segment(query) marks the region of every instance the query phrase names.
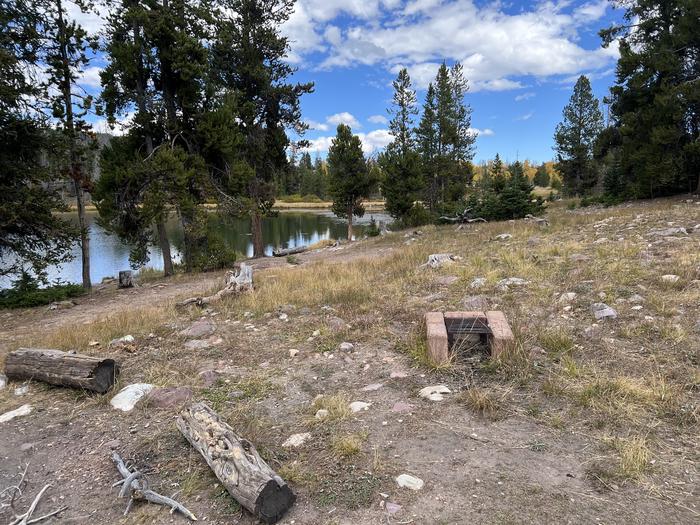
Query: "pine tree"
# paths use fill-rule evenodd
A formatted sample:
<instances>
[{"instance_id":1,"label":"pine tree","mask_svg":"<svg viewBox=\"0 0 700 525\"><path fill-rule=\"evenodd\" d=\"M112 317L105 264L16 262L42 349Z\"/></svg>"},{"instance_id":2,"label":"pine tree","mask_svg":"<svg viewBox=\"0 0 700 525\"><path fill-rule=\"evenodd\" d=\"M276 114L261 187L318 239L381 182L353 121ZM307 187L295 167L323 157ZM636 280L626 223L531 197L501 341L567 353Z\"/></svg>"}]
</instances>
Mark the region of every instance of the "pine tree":
<instances>
[{"instance_id":1,"label":"pine tree","mask_svg":"<svg viewBox=\"0 0 700 525\"><path fill-rule=\"evenodd\" d=\"M350 126L340 124L328 152L329 184L329 192L333 200L333 212L339 217L345 218L348 222L348 240L353 240L353 216L363 217L364 213L363 200L369 197L374 182L370 177L368 167L362 151L362 145L358 135L353 135Z\"/></svg>"},{"instance_id":2,"label":"pine tree","mask_svg":"<svg viewBox=\"0 0 700 525\"><path fill-rule=\"evenodd\" d=\"M399 73L397 78L393 83L394 92L393 99L393 105L389 112L392 118L389 124L390 132L394 138L379 158L379 164L384 175L382 185L382 192L385 198L386 208L390 215L397 219L405 218L413 207L424 184L423 175L414 137L413 120L418 111L416 105L416 95L411 86L411 80L405 67Z\"/></svg>"},{"instance_id":3,"label":"pine tree","mask_svg":"<svg viewBox=\"0 0 700 525\"><path fill-rule=\"evenodd\" d=\"M577 81L569 102L563 111L563 121L557 125L554 137L558 163L557 169L562 173L567 191L573 195L579 195L588 194L596 184L597 179L592 160L594 140L602 128L603 118L599 108L598 100L593 95L588 77L581 75Z\"/></svg>"},{"instance_id":4,"label":"pine tree","mask_svg":"<svg viewBox=\"0 0 700 525\"><path fill-rule=\"evenodd\" d=\"M700 39L698 35L698 21L700 17L700 3L695 0L630 0L621 4L625 10L624 23L600 32L606 46L616 39L619 43L620 57L617 66L616 84L611 90L611 111L615 126L619 128L622 139L619 170L633 196L644 198L689 191L700 191L700 59Z\"/></svg>"},{"instance_id":5,"label":"pine tree","mask_svg":"<svg viewBox=\"0 0 700 525\"><path fill-rule=\"evenodd\" d=\"M255 257L265 256L262 234L262 218L274 204L274 181L277 173L287 167L286 148L290 144L285 129L292 128L302 134L307 127L301 120L300 97L313 91L313 83L293 84L287 82L295 70L286 60L289 50L288 39L281 34L281 27L294 11L294 0L286 0L281 3L277 0L221 0L216 22L215 40L212 47L213 72L221 88L234 91L239 99L240 112L238 116L241 131L245 136L243 156L252 174L247 181L246 193L250 201L249 208Z\"/></svg>"},{"instance_id":6,"label":"pine tree","mask_svg":"<svg viewBox=\"0 0 700 525\"><path fill-rule=\"evenodd\" d=\"M65 210L65 205L58 194L47 188L53 177L40 161L41 152L53 149L49 141L50 135L45 132L46 123L42 113L33 106L32 100L41 100L43 96L41 85L31 79L27 72L37 69L42 39L43 14L36 3L18 0L0 4L0 192L3 200L0 209L0 276L16 276L28 272L44 281L46 267L70 260L70 247L77 234L68 222L53 215L52 211Z\"/></svg>"},{"instance_id":7,"label":"pine tree","mask_svg":"<svg viewBox=\"0 0 700 525\"><path fill-rule=\"evenodd\" d=\"M541 165L537 167L537 170L533 181L536 186L543 187L548 187L550 183L550 177L545 165L541 163Z\"/></svg>"},{"instance_id":8,"label":"pine tree","mask_svg":"<svg viewBox=\"0 0 700 525\"><path fill-rule=\"evenodd\" d=\"M91 36L74 20L69 20L67 10L62 0L49 0L45 3L43 26L45 33L45 42L43 59L47 66L46 91L49 95L49 104L59 132L63 140L57 160L60 172L72 183L75 190L80 232L80 242L82 257L82 284L85 289L91 289L89 239L89 234L85 211L85 193L91 191L92 185L89 154L94 145L90 124L84 118L92 110L93 98L78 89L77 80L80 73L89 63L88 53L97 49L97 40ZM87 12L90 6L81 0L73 2L83 13Z\"/></svg>"}]
</instances>

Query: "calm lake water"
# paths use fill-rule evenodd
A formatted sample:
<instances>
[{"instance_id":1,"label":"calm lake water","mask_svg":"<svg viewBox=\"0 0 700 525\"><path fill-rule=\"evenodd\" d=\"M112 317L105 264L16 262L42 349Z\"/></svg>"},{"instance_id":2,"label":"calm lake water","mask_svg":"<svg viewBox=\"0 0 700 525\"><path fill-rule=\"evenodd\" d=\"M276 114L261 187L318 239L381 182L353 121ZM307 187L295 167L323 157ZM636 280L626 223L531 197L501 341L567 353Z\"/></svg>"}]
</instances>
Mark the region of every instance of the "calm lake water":
<instances>
[{"instance_id":1,"label":"calm lake water","mask_svg":"<svg viewBox=\"0 0 700 525\"><path fill-rule=\"evenodd\" d=\"M277 217L264 218L263 223L263 235L266 246L266 254L271 255L273 248L287 248L311 244L323 239L345 239L347 235L347 223L326 210L296 210L294 211L280 211ZM110 235L96 223L96 213L89 213L91 276L93 284L98 283L105 277L116 276L120 270L129 269L129 246L114 235ZM210 218L210 227L215 228L223 235L226 243L237 251L250 257L253 253L250 231L250 221L246 219L223 221L213 213ZM49 267L48 274L51 281L59 279L65 282L81 283L80 249L75 245L73 252L75 259L58 267ZM173 258L177 263L180 259L183 234L178 221L174 216L167 224ZM363 218L355 218L355 236L360 237L373 216L376 221L390 222L391 218L383 212L367 212ZM153 247L150 252L150 260L146 266L157 269L162 269L162 258L160 249ZM8 287L10 283L0 281L0 288ZM77 223L77 214L71 214L71 219Z\"/></svg>"}]
</instances>

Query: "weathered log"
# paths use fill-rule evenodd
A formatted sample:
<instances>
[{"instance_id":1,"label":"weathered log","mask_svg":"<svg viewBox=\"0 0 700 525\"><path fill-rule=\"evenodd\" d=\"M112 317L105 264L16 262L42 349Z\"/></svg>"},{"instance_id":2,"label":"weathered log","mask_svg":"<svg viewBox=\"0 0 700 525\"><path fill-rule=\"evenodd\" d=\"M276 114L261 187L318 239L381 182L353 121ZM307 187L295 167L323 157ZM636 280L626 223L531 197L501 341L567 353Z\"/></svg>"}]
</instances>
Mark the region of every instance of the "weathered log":
<instances>
[{"instance_id":1,"label":"weathered log","mask_svg":"<svg viewBox=\"0 0 700 525\"><path fill-rule=\"evenodd\" d=\"M232 428L204 403L195 403L183 411L176 421L177 427L194 448L199 451L228 492L245 508L257 518L268 524L276 523L295 502L296 496L284 480L273 471L259 455L253 444L235 434Z\"/></svg>"},{"instance_id":2,"label":"weathered log","mask_svg":"<svg viewBox=\"0 0 700 525\"><path fill-rule=\"evenodd\" d=\"M282 249L277 249L272 251L273 257L283 257L296 254L302 253L308 250L308 247L304 245L305 246L300 246L292 248Z\"/></svg>"},{"instance_id":3,"label":"weathered log","mask_svg":"<svg viewBox=\"0 0 700 525\"><path fill-rule=\"evenodd\" d=\"M123 288L133 288L133 278L132 271L127 270L125 271L119 271L118 278L118 288L122 289Z\"/></svg>"},{"instance_id":4,"label":"weathered log","mask_svg":"<svg viewBox=\"0 0 700 525\"><path fill-rule=\"evenodd\" d=\"M244 263L240 263L234 267L234 270L227 272L225 286L216 293L210 296L190 298L176 304L177 307L183 307L191 304L195 304L200 307L217 302L228 296L249 292L253 290L253 268Z\"/></svg>"},{"instance_id":5,"label":"weathered log","mask_svg":"<svg viewBox=\"0 0 700 525\"><path fill-rule=\"evenodd\" d=\"M70 353L49 349L21 348L8 354L5 363L5 374L12 379L28 379L37 380L60 386L67 386L105 393L113 386L115 379L119 372L119 365L112 359L96 358L75 353Z\"/></svg>"}]
</instances>

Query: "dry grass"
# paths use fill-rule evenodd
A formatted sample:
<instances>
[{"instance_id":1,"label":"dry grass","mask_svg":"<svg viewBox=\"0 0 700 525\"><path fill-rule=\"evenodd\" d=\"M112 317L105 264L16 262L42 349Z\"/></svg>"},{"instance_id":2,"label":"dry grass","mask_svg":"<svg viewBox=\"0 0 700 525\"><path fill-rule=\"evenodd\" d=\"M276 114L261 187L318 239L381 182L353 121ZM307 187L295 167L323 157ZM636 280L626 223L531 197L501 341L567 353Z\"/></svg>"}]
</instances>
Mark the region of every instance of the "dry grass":
<instances>
[{"instance_id":1,"label":"dry grass","mask_svg":"<svg viewBox=\"0 0 700 525\"><path fill-rule=\"evenodd\" d=\"M354 433L355 434L337 435L332 437L331 442L331 450L338 458L348 458L359 454L362 448L362 444L367 438L366 434L362 434Z\"/></svg>"},{"instance_id":2,"label":"dry grass","mask_svg":"<svg viewBox=\"0 0 700 525\"><path fill-rule=\"evenodd\" d=\"M651 453L647 445L647 441L645 437L638 436L624 439L620 438L615 439L614 444L620 456L619 463L619 475L624 478L635 480L639 479L648 469L650 465Z\"/></svg>"},{"instance_id":3,"label":"dry grass","mask_svg":"<svg viewBox=\"0 0 700 525\"><path fill-rule=\"evenodd\" d=\"M335 423L346 420L352 414L349 404L349 398L342 394L334 394L336 395L321 396L315 399L311 407L312 414L310 421L314 424L324 424ZM315 416L318 410L325 410L329 413L322 419L316 419Z\"/></svg>"},{"instance_id":4,"label":"dry grass","mask_svg":"<svg viewBox=\"0 0 700 525\"><path fill-rule=\"evenodd\" d=\"M471 387L459 394L458 398L463 403L471 410L478 415L492 419L499 419L502 414L503 405L500 399L496 397L493 393L483 388L475 387Z\"/></svg>"}]
</instances>

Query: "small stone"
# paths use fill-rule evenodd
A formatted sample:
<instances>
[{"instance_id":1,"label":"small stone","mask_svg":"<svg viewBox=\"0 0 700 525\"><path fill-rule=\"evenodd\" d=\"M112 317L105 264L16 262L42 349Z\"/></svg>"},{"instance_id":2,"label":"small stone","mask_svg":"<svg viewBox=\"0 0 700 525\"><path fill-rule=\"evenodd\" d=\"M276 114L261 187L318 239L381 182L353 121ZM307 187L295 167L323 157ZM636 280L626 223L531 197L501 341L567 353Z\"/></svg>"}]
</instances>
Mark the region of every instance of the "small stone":
<instances>
[{"instance_id":1,"label":"small stone","mask_svg":"<svg viewBox=\"0 0 700 525\"><path fill-rule=\"evenodd\" d=\"M24 444L20 445L20 450L23 452L27 452L31 450L35 447L35 444L33 443L22 443Z\"/></svg>"},{"instance_id":2,"label":"small stone","mask_svg":"<svg viewBox=\"0 0 700 525\"><path fill-rule=\"evenodd\" d=\"M312 333L312 337L316 337L320 336L320 330L316 330Z\"/></svg>"},{"instance_id":3,"label":"small stone","mask_svg":"<svg viewBox=\"0 0 700 525\"><path fill-rule=\"evenodd\" d=\"M510 277L500 280L497 284L497 288L503 291L507 290L511 287L522 287L530 283L526 280L521 278L515 277Z\"/></svg>"},{"instance_id":4,"label":"small stone","mask_svg":"<svg viewBox=\"0 0 700 525\"><path fill-rule=\"evenodd\" d=\"M617 318L617 312L606 304L604 303L595 303L591 306L591 310L597 320L603 320L608 318L613 319Z\"/></svg>"},{"instance_id":5,"label":"small stone","mask_svg":"<svg viewBox=\"0 0 700 525\"><path fill-rule=\"evenodd\" d=\"M391 515L395 514L401 510L402 506L392 502L387 501L385 504L385 508L387 512Z\"/></svg>"},{"instance_id":6,"label":"small stone","mask_svg":"<svg viewBox=\"0 0 700 525\"><path fill-rule=\"evenodd\" d=\"M354 348L353 344L348 342L344 342L339 345L339 350L345 352L352 352Z\"/></svg>"},{"instance_id":7,"label":"small stone","mask_svg":"<svg viewBox=\"0 0 700 525\"><path fill-rule=\"evenodd\" d=\"M671 284L675 284L676 283L680 280L680 276L672 274L668 274L661 276L661 281L665 283Z\"/></svg>"},{"instance_id":8,"label":"small stone","mask_svg":"<svg viewBox=\"0 0 700 525\"><path fill-rule=\"evenodd\" d=\"M421 479L411 475L407 474L401 474L395 478L396 481L399 487L406 488L416 491L422 489L424 485L424 481Z\"/></svg>"},{"instance_id":9,"label":"small stone","mask_svg":"<svg viewBox=\"0 0 700 525\"><path fill-rule=\"evenodd\" d=\"M628 302L631 303L635 304L644 302L645 300L642 296L638 294L635 294L628 298Z\"/></svg>"},{"instance_id":10,"label":"small stone","mask_svg":"<svg viewBox=\"0 0 700 525\"><path fill-rule=\"evenodd\" d=\"M187 338L200 338L211 335L215 332L215 326L210 322L206 320L197 320L188 328L179 332L179 336L180 335Z\"/></svg>"},{"instance_id":11,"label":"small stone","mask_svg":"<svg viewBox=\"0 0 700 525\"><path fill-rule=\"evenodd\" d=\"M601 333L602 329L599 325L595 324L593 324L585 329L584 332L584 336L588 339L593 339L599 337Z\"/></svg>"},{"instance_id":12,"label":"small stone","mask_svg":"<svg viewBox=\"0 0 700 525\"><path fill-rule=\"evenodd\" d=\"M200 378L205 387L209 388L215 384L219 378L221 374L214 370L204 370L199 373Z\"/></svg>"},{"instance_id":13,"label":"small stone","mask_svg":"<svg viewBox=\"0 0 700 525\"><path fill-rule=\"evenodd\" d=\"M289 317L287 313L282 313L277 317L282 321L288 321Z\"/></svg>"},{"instance_id":14,"label":"small stone","mask_svg":"<svg viewBox=\"0 0 700 525\"><path fill-rule=\"evenodd\" d=\"M390 378L393 379L397 379L404 378L408 377L408 373L399 370L395 370L390 373Z\"/></svg>"},{"instance_id":15,"label":"small stone","mask_svg":"<svg viewBox=\"0 0 700 525\"><path fill-rule=\"evenodd\" d=\"M472 289L478 289L484 287L487 283L487 279L482 277L478 277L474 279L470 283L469 287Z\"/></svg>"},{"instance_id":16,"label":"small stone","mask_svg":"<svg viewBox=\"0 0 700 525\"><path fill-rule=\"evenodd\" d=\"M121 446L121 442L119 439L115 439L105 443L105 447L106 447L112 450L119 448Z\"/></svg>"},{"instance_id":17,"label":"small stone","mask_svg":"<svg viewBox=\"0 0 700 525\"><path fill-rule=\"evenodd\" d=\"M116 395L111 399L110 403L114 409L122 410L124 413L132 410L136 404L154 388L155 385L143 383L136 383L125 387Z\"/></svg>"},{"instance_id":18,"label":"small stone","mask_svg":"<svg viewBox=\"0 0 700 525\"><path fill-rule=\"evenodd\" d=\"M130 345L134 343L135 339L133 335L127 335L122 337L114 339L109 343L109 347L119 347L126 346Z\"/></svg>"},{"instance_id":19,"label":"small stone","mask_svg":"<svg viewBox=\"0 0 700 525\"><path fill-rule=\"evenodd\" d=\"M366 386L361 389L362 392L366 392L375 391L380 389L384 386L383 385L382 383L374 383Z\"/></svg>"},{"instance_id":20,"label":"small stone","mask_svg":"<svg viewBox=\"0 0 700 525\"><path fill-rule=\"evenodd\" d=\"M372 404L360 401L350 402L349 407L353 413L359 412L362 411L367 411L371 405Z\"/></svg>"},{"instance_id":21,"label":"small stone","mask_svg":"<svg viewBox=\"0 0 700 525\"><path fill-rule=\"evenodd\" d=\"M0 416L0 423L4 423L9 421L17 417L21 416L25 416L29 414L33 411L33 407L29 404L25 404L14 410L5 413Z\"/></svg>"},{"instance_id":22,"label":"small stone","mask_svg":"<svg viewBox=\"0 0 700 525\"><path fill-rule=\"evenodd\" d=\"M0 390L4 389L6 387L7 383L7 378L4 374L0 374Z\"/></svg>"},{"instance_id":23,"label":"small stone","mask_svg":"<svg viewBox=\"0 0 700 525\"><path fill-rule=\"evenodd\" d=\"M311 438L311 433L300 433L291 435L282 445L282 447L287 448L296 448L302 445Z\"/></svg>"},{"instance_id":24,"label":"small stone","mask_svg":"<svg viewBox=\"0 0 700 525\"><path fill-rule=\"evenodd\" d=\"M399 401L395 403L392 407L392 412L403 413L409 412L413 409L413 405L412 405L408 403Z\"/></svg>"},{"instance_id":25,"label":"small stone","mask_svg":"<svg viewBox=\"0 0 700 525\"><path fill-rule=\"evenodd\" d=\"M327 323L331 331L336 333L344 331L348 329L348 325L344 320L337 317L331 317Z\"/></svg>"},{"instance_id":26,"label":"small stone","mask_svg":"<svg viewBox=\"0 0 700 525\"><path fill-rule=\"evenodd\" d=\"M567 293L562 293L559 297L558 302L564 304L572 302L576 297L578 295L574 292L565 292Z\"/></svg>"},{"instance_id":27,"label":"small stone","mask_svg":"<svg viewBox=\"0 0 700 525\"><path fill-rule=\"evenodd\" d=\"M292 358L299 354L299 350L297 349L289 349L289 354L290 358Z\"/></svg>"},{"instance_id":28,"label":"small stone","mask_svg":"<svg viewBox=\"0 0 700 525\"><path fill-rule=\"evenodd\" d=\"M507 233L501 233L503 234L496 235L494 238L494 240L503 241L512 239L512 235Z\"/></svg>"},{"instance_id":29,"label":"small stone","mask_svg":"<svg viewBox=\"0 0 700 525\"><path fill-rule=\"evenodd\" d=\"M16 388L14 390L14 395L17 396L22 396L26 395L29 391L29 387L28 383Z\"/></svg>"},{"instance_id":30,"label":"small stone","mask_svg":"<svg viewBox=\"0 0 700 525\"><path fill-rule=\"evenodd\" d=\"M462 301L462 306L469 311L481 311L488 310L490 306L490 302L489 298L483 295L477 295L473 296L469 296L465 297Z\"/></svg>"},{"instance_id":31,"label":"small stone","mask_svg":"<svg viewBox=\"0 0 700 525\"><path fill-rule=\"evenodd\" d=\"M181 386L179 387L171 387L157 388L150 391L146 399L147 399L149 406L164 409L177 407L182 405L191 399L192 395L191 389Z\"/></svg>"},{"instance_id":32,"label":"small stone","mask_svg":"<svg viewBox=\"0 0 700 525\"><path fill-rule=\"evenodd\" d=\"M631 310L638 311L643 309L643 306L641 305L636 305L632 307L631 306Z\"/></svg>"},{"instance_id":33,"label":"small stone","mask_svg":"<svg viewBox=\"0 0 700 525\"><path fill-rule=\"evenodd\" d=\"M320 409L316 412L315 417L316 419L320 420L324 419L329 416L329 411L325 409Z\"/></svg>"},{"instance_id":34,"label":"small stone","mask_svg":"<svg viewBox=\"0 0 700 525\"><path fill-rule=\"evenodd\" d=\"M94 340L88 343L89 346L92 347L99 346L101 342Z\"/></svg>"},{"instance_id":35,"label":"small stone","mask_svg":"<svg viewBox=\"0 0 700 525\"><path fill-rule=\"evenodd\" d=\"M427 266L434 269L442 267L443 265L450 264L455 261L461 260L461 257L450 254L432 254L428 256L428 262L421 266L423 267Z\"/></svg>"},{"instance_id":36,"label":"small stone","mask_svg":"<svg viewBox=\"0 0 700 525\"><path fill-rule=\"evenodd\" d=\"M451 390L444 385L436 385L434 386L429 386L424 388L419 391L419 396L427 399L433 401L442 401L444 398L443 394L450 394Z\"/></svg>"}]
</instances>

